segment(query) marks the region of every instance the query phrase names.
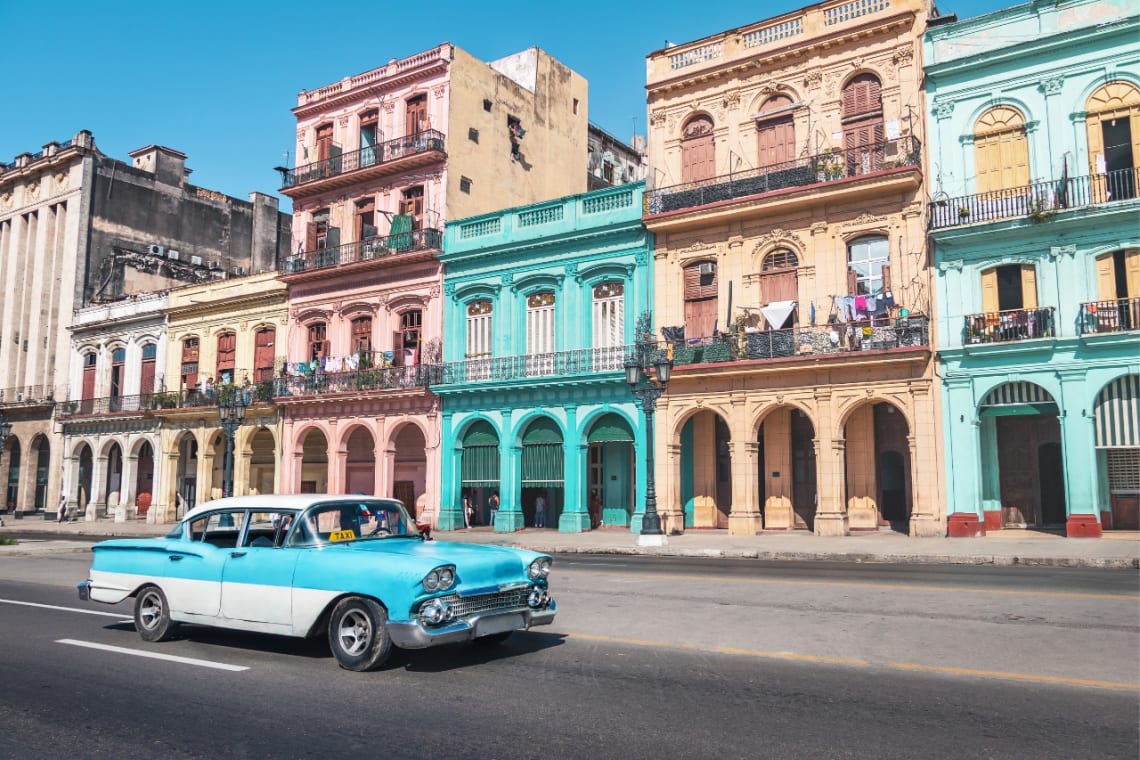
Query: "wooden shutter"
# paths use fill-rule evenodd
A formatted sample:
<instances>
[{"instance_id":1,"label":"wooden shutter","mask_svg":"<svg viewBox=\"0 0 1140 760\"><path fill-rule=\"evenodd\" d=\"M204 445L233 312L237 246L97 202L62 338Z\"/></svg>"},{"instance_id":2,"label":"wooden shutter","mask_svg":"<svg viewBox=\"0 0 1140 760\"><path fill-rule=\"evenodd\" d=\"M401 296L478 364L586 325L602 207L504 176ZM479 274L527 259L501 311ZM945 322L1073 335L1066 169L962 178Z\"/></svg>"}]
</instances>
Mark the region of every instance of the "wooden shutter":
<instances>
[{"instance_id":1,"label":"wooden shutter","mask_svg":"<svg viewBox=\"0 0 1140 760\"><path fill-rule=\"evenodd\" d=\"M323 161L330 158L333 138L333 124L320 125L317 129L317 161Z\"/></svg>"},{"instance_id":2,"label":"wooden shutter","mask_svg":"<svg viewBox=\"0 0 1140 760\"><path fill-rule=\"evenodd\" d=\"M766 304L779 301L793 301L798 300L798 284L797 271L794 267L761 274L760 280L761 284L761 303Z\"/></svg>"},{"instance_id":3,"label":"wooden shutter","mask_svg":"<svg viewBox=\"0 0 1140 760\"><path fill-rule=\"evenodd\" d=\"M96 372L96 368L93 364L89 366L84 366L83 371L81 399L84 400L94 399Z\"/></svg>"},{"instance_id":4,"label":"wooden shutter","mask_svg":"<svg viewBox=\"0 0 1140 760\"><path fill-rule=\"evenodd\" d=\"M318 225L316 222L310 222L306 224L305 244L304 251L308 252L317 250Z\"/></svg>"},{"instance_id":5,"label":"wooden shutter","mask_svg":"<svg viewBox=\"0 0 1140 760\"><path fill-rule=\"evenodd\" d=\"M426 110L426 96L422 95L413 98L407 101L406 116L406 135L412 135L425 130Z\"/></svg>"},{"instance_id":6,"label":"wooden shutter","mask_svg":"<svg viewBox=\"0 0 1140 760\"><path fill-rule=\"evenodd\" d=\"M858 292L858 274L856 270L849 268L847 270L847 295L856 295Z\"/></svg>"},{"instance_id":7,"label":"wooden shutter","mask_svg":"<svg viewBox=\"0 0 1140 760\"><path fill-rule=\"evenodd\" d=\"M715 155L713 125L711 118L702 115L692 119L685 125L682 138L682 182L695 182L715 177Z\"/></svg>"},{"instance_id":8,"label":"wooden shutter","mask_svg":"<svg viewBox=\"0 0 1140 760\"><path fill-rule=\"evenodd\" d=\"M983 312L988 314L999 312L998 287L998 275L996 267L981 272L982 306Z\"/></svg>"},{"instance_id":9,"label":"wooden shutter","mask_svg":"<svg viewBox=\"0 0 1140 760\"><path fill-rule=\"evenodd\" d=\"M1117 298L1140 298L1140 249L1133 249L1125 250L1124 258L1127 292L1123 294L1118 294Z\"/></svg>"},{"instance_id":10,"label":"wooden shutter","mask_svg":"<svg viewBox=\"0 0 1140 760\"><path fill-rule=\"evenodd\" d=\"M155 391L156 362L153 357L148 359L143 359L141 364L140 393L143 395L149 395Z\"/></svg>"},{"instance_id":11,"label":"wooden shutter","mask_svg":"<svg viewBox=\"0 0 1140 760\"><path fill-rule=\"evenodd\" d=\"M218 337L217 346L217 357L216 380L221 383L222 372L228 371L232 372L235 368L236 364L236 334L232 333L226 333Z\"/></svg>"},{"instance_id":12,"label":"wooden shutter","mask_svg":"<svg viewBox=\"0 0 1140 760\"><path fill-rule=\"evenodd\" d=\"M685 314L685 338L707 338L713 336L716 324L717 299L690 300L685 302L684 310Z\"/></svg>"},{"instance_id":13,"label":"wooden shutter","mask_svg":"<svg viewBox=\"0 0 1140 760\"><path fill-rule=\"evenodd\" d=\"M1037 286L1035 269L1035 265L1021 265L1021 272L1022 298L1022 308L1027 309L1036 309L1038 305L1037 296Z\"/></svg>"},{"instance_id":14,"label":"wooden shutter","mask_svg":"<svg viewBox=\"0 0 1140 760\"><path fill-rule=\"evenodd\" d=\"M716 268L714 263L712 276L705 275L707 285L702 283L702 276L700 272L701 263L688 265L684 271L684 299L689 300L714 297L718 296Z\"/></svg>"},{"instance_id":15,"label":"wooden shutter","mask_svg":"<svg viewBox=\"0 0 1140 760\"><path fill-rule=\"evenodd\" d=\"M884 292L892 290L891 273L891 268L889 264L884 264L881 268L881 290Z\"/></svg>"},{"instance_id":16,"label":"wooden shutter","mask_svg":"<svg viewBox=\"0 0 1140 760\"><path fill-rule=\"evenodd\" d=\"M403 366L403 332L398 330L393 332L392 345L393 355L394 357L393 362L394 366Z\"/></svg>"},{"instance_id":17,"label":"wooden shutter","mask_svg":"<svg viewBox=\"0 0 1140 760\"><path fill-rule=\"evenodd\" d=\"M275 328L268 327L257 331L255 335L255 350L254 363L255 379L258 383L273 380L275 355Z\"/></svg>"},{"instance_id":18,"label":"wooden shutter","mask_svg":"<svg viewBox=\"0 0 1140 760\"><path fill-rule=\"evenodd\" d=\"M1097 296L1099 301L1111 301L1117 299L1114 259L1114 253L1109 253L1096 258Z\"/></svg>"}]
</instances>

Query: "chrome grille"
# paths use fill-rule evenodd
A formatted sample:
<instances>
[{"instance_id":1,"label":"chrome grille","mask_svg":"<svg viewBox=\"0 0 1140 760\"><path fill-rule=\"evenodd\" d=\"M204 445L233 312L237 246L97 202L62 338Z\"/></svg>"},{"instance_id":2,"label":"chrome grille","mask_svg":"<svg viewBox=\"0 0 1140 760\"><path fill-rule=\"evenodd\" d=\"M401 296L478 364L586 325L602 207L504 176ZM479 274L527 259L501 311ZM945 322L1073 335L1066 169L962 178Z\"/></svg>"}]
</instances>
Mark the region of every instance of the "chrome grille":
<instances>
[{"instance_id":1,"label":"chrome grille","mask_svg":"<svg viewBox=\"0 0 1140 760\"><path fill-rule=\"evenodd\" d=\"M444 597L440 600L449 605L455 617L462 618L494 611L526 608L529 588L522 587L507 591L464 597L455 595Z\"/></svg>"}]
</instances>

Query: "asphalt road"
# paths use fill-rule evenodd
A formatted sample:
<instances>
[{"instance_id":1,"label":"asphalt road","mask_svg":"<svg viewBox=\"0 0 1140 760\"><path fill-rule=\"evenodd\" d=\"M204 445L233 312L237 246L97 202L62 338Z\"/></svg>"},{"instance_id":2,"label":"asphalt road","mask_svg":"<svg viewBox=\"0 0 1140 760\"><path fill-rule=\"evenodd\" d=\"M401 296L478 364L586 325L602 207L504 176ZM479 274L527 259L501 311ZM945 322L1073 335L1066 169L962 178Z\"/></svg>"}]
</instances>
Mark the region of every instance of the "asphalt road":
<instances>
[{"instance_id":1,"label":"asphalt road","mask_svg":"<svg viewBox=\"0 0 1140 760\"><path fill-rule=\"evenodd\" d=\"M85 576L88 557L64 554L56 558L0 557L0 757L321 757L348 752L370 757L507 758L1130 758L1139 753L1140 628L1136 572L985 567L943 568L594 557L558 558L553 583L561 609L554 626L515 636L495 650L461 647L397 654L380 673L356 674L338 670L324 643L188 628L183 639L157 645L144 644L134 632L129 608L78 602L73 584Z\"/></svg>"}]
</instances>

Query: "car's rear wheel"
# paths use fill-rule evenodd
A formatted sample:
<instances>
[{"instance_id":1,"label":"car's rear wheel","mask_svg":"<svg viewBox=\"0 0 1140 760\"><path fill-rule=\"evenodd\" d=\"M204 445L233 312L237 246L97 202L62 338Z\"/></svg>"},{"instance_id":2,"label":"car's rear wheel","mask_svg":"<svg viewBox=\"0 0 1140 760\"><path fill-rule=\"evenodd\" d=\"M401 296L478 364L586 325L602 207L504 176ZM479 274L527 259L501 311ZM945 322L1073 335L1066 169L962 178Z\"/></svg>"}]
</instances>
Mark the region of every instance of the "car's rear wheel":
<instances>
[{"instance_id":1,"label":"car's rear wheel","mask_svg":"<svg viewBox=\"0 0 1140 760\"><path fill-rule=\"evenodd\" d=\"M160 642L173 638L177 631L179 625L171 620L168 602L162 590L156 586L150 585L140 590L136 595L135 601L134 618L136 628L140 636L144 641L153 642Z\"/></svg>"},{"instance_id":2,"label":"car's rear wheel","mask_svg":"<svg viewBox=\"0 0 1140 760\"><path fill-rule=\"evenodd\" d=\"M350 597L340 601L334 608L329 622L329 641L331 650L339 665L345 669L360 672L373 670L383 665L390 653L391 640L387 627L388 616L383 607L371 599L356 597Z\"/></svg>"}]
</instances>

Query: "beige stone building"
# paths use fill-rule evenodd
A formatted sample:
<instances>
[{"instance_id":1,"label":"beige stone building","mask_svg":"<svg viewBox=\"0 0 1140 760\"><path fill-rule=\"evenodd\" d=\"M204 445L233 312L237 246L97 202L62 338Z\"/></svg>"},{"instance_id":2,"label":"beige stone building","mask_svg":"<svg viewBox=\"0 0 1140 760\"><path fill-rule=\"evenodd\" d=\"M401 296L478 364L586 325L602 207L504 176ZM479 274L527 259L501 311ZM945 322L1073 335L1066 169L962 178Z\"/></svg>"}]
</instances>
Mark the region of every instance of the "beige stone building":
<instances>
[{"instance_id":1,"label":"beige stone building","mask_svg":"<svg viewBox=\"0 0 1140 760\"><path fill-rule=\"evenodd\" d=\"M931 278L926 258L922 158L921 40L928 6L920 0L827 2L650 54L648 58L649 149L653 189L647 193L645 223L655 238L655 324L674 345L676 365L667 394L659 403L657 491L669 527L728 527L732 533L803 529L830 536L889 527L916 535L944 535L930 343Z\"/></svg>"},{"instance_id":2,"label":"beige stone building","mask_svg":"<svg viewBox=\"0 0 1140 760\"><path fill-rule=\"evenodd\" d=\"M153 414L162 420L161 452L157 464L157 490L152 508L157 522L173 521L194 505L222 495L227 439L219 419L219 403L239 392L247 403L244 421L235 433L233 452L233 495L280 490L281 417L273 400L273 383L284 360L276 345L286 334L287 314L285 286L270 272L169 291L167 348L163 390L154 398Z\"/></svg>"}]
</instances>

